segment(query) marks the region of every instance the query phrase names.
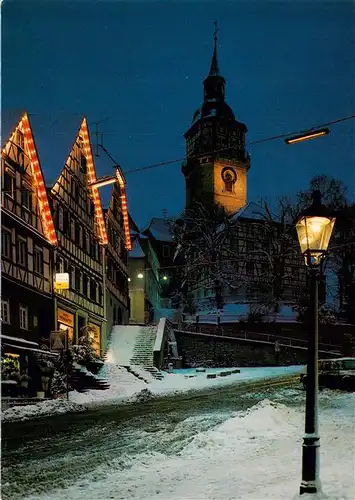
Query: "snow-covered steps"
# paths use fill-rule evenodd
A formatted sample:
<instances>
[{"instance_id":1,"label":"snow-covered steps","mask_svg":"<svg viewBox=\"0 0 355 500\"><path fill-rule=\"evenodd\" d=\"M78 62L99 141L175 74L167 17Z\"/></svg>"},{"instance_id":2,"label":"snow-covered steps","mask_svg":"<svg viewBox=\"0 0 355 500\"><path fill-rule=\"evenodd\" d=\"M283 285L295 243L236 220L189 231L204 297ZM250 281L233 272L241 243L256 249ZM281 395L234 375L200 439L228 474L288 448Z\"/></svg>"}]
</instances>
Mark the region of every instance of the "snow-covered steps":
<instances>
[{"instance_id":1,"label":"snow-covered steps","mask_svg":"<svg viewBox=\"0 0 355 500\"><path fill-rule=\"evenodd\" d=\"M105 357L106 361L117 365L124 366L140 365L143 366L153 366L153 360L154 346L157 333L157 327L153 325L151 326L127 325L119 325L112 328L110 338L110 344Z\"/></svg>"},{"instance_id":2,"label":"snow-covered steps","mask_svg":"<svg viewBox=\"0 0 355 500\"><path fill-rule=\"evenodd\" d=\"M87 370L83 367L78 365L74 367L70 375L70 384L71 388L79 392L86 392L91 389L100 390L107 390L110 386L107 381L93 374Z\"/></svg>"},{"instance_id":3,"label":"snow-covered steps","mask_svg":"<svg viewBox=\"0 0 355 500\"><path fill-rule=\"evenodd\" d=\"M147 383L151 383L157 380L161 380L165 378L163 373L159 371L156 367L152 366L131 365L129 368L129 371L134 374L139 378L143 380Z\"/></svg>"}]
</instances>

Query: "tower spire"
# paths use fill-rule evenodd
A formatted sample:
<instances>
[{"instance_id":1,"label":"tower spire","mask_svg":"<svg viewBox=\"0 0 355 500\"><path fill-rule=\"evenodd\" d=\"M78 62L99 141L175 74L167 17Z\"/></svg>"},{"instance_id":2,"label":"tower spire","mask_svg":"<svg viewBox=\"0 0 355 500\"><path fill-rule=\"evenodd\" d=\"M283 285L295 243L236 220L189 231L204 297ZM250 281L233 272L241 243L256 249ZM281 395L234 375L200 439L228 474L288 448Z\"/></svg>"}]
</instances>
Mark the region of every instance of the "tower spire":
<instances>
[{"instance_id":1,"label":"tower spire","mask_svg":"<svg viewBox=\"0 0 355 500\"><path fill-rule=\"evenodd\" d=\"M219 30L218 27L217 21L216 21L212 24L214 24L214 32L213 36L214 40L214 49L211 64L209 75L210 76L218 76L219 74L218 62L217 57L217 42L218 38L217 35Z\"/></svg>"}]
</instances>

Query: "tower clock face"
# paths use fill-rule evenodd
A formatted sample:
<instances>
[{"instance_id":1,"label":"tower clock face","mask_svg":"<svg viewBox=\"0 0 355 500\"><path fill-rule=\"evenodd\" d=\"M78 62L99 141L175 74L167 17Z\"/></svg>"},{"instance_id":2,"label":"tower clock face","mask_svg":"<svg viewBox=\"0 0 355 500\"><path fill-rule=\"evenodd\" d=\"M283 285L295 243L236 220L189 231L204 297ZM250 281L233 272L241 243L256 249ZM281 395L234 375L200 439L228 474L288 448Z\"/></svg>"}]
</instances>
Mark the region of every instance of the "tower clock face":
<instances>
[{"instance_id":1,"label":"tower clock face","mask_svg":"<svg viewBox=\"0 0 355 500\"><path fill-rule=\"evenodd\" d=\"M237 174L235 170L233 168L229 167L225 167L222 169L221 176L224 184L223 191L223 192L228 193L234 193L234 186L236 182L237 178Z\"/></svg>"},{"instance_id":2,"label":"tower clock face","mask_svg":"<svg viewBox=\"0 0 355 500\"><path fill-rule=\"evenodd\" d=\"M222 180L226 183L228 183L235 184L235 183L237 179L237 174L235 170L231 167L224 167L221 173Z\"/></svg>"}]
</instances>

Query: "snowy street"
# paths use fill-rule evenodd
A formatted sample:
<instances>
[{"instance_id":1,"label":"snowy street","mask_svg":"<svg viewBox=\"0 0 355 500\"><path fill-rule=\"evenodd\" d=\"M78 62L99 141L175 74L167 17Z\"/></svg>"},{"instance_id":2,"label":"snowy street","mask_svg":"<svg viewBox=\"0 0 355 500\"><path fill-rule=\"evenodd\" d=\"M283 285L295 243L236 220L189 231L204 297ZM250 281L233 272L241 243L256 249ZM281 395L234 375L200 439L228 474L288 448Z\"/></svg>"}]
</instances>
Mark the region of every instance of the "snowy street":
<instances>
[{"instance_id":1,"label":"snowy street","mask_svg":"<svg viewBox=\"0 0 355 500\"><path fill-rule=\"evenodd\" d=\"M24 443L14 442L3 450L2 498L16 500L22 498L29 500L82 500L134 499L185 500L270 499L281 500L292 499L297 495L300 481L301 447L303 434L305 393L297 387L265 390L261 392L240 394L227 387L222 390L192 401L181 401L177 404L171 399L170 404L159 409L159 405L137 406L137 415L123 409L99 410L88 418L77 415L64 415L60 417L60 432L56 432L57 419L53 419L53 430L48 427L45 435L39 438L31 437ZM321 477L325 494L332 500L354 499L354 394L322 391L320 395Z\"/></svg>"}]
</instances>

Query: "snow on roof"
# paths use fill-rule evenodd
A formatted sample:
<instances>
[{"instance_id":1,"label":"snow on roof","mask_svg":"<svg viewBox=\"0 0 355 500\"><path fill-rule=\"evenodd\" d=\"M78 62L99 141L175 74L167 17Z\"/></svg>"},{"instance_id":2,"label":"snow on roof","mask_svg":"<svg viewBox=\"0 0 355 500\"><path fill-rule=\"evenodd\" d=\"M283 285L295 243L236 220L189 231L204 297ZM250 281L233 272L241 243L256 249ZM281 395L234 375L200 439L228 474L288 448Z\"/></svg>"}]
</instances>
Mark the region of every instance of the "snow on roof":
<instances>
[{"instance_id":1,"label":"snow on roof","mask_svg":"<svg viewBox=\"0 0 355 500\"><path fill-rule=\"evenodd\" d=\"M145 253L143 251L138 239L137 240L136 238L132 240L132 249L133 250L129 251L129 258L143 258L145 257Z\"/></svg>"},{"instance_id":2,"label":"snow on roof","mask_svg":"<svg viewBox=\"0 0 355 500\"><path fill-rule=\"evenodd\" d=\"M149 231L156 240L160 241L169 242L173 241L172 235L166 219L160 218L153 218L143 232Z\"/></svg>"},{"instance_id":3,"label":"snow on roof","mask_svg":"<svg viewBox=\"0 0 355 500\"><path fill-rule=\"evenodd\" d=\"M39 345L37 342L29 341L25 339L19 337L15 337L1 334L0 337L1 340L4 341L21 342L19 343L29 344L35 347L39 347Z\"/></svg>"},{"instance_id":4,"label":"snow on roof","mask_svg":"<svg viewBox=\"0 0 355 500\"><path fill-rule=\"evenodd\" d=\"M250 202L242 208L232 216L232 220L239 219L239 218L246 219L266 220L268 217L268 215L265 209L260 205L254 202Z\"/></svg>"}]
</instances>

